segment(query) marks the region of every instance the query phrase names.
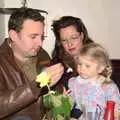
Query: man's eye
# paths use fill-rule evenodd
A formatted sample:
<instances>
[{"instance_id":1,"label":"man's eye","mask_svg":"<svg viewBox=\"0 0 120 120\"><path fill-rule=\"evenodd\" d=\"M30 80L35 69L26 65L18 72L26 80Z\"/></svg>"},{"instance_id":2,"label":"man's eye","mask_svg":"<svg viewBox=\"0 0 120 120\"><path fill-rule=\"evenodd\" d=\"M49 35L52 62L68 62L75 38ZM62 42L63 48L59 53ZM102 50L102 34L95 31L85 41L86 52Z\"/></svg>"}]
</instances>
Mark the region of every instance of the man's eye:
<instances>
[{"instance_id":1,"label":"man's eye","mask_svg":"<svg viewBox=\"0 0 120 120\"><path fill-rule=\"evenodd\" d=\"M35 39L37 37L35 36L31 36L32 39Z\"/></svg>"},{"instance_id":2,"label":"man's eye","mask_svg":"<svg viewBox=\"0 0 120 120\"><path fill-rule=\"evenodd\" d=\"M47 36L42 35L41 38L41 40L45 40L45 39Z\"/></svg>"}]
</instances>

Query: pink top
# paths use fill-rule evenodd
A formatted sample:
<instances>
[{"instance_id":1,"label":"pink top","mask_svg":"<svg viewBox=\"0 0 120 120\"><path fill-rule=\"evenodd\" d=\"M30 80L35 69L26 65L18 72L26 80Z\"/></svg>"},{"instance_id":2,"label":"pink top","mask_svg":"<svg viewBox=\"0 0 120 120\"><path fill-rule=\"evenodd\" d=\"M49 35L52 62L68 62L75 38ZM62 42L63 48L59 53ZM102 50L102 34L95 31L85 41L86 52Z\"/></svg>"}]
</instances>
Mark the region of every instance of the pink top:
<instances>
[{"instance_id":1,"label":"pink top","mask_svg":"<svg viewBox=\"0 0 120 120\"><path fill-rule=\"evenodd\" d=\"M120 113L120 95L119 90L115 83L113 83L113 82L103 87L100 82L100 80L96 80L92 79L88 81L83 79L79 76L75 77L72 77L69 81L68 85L70 90L71 90L71 95L73 99L73 101L77 104L76 108L80 108L81 110L86 108L87 110L87 112L96 112L96 111L99 107L99 111L100 110L102 114L104 114L104 110L107 102L109 100L114 101L116 103L115 106L115 111L119 111Z\"/></svg>"}]
</instances>

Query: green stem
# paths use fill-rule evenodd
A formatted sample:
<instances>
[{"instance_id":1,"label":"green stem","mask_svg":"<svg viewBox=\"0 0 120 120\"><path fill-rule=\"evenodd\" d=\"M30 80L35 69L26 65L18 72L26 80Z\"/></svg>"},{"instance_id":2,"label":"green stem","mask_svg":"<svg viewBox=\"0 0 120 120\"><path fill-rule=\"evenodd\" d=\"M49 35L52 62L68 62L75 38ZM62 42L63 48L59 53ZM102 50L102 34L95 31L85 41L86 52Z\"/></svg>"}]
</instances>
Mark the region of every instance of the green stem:
<instances>
[{"instance_id":1,"label":"green stem","mask_svg":"<svg viewBox=\"0 0 120 120\"><path fill-rule=\"evenodd\" d=\"M51 90L50 89L49 85L47 84L48 89L48 93L50 93Z\"/></svg>"}]
</instances>

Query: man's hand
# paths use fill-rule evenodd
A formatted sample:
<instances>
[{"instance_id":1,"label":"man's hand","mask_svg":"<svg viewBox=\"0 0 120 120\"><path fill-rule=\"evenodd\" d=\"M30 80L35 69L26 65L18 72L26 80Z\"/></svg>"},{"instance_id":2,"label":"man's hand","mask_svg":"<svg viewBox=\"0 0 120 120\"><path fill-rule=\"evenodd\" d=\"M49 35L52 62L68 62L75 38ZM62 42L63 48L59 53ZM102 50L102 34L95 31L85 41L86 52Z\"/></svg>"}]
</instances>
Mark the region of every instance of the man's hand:
<instances>
[{"instance_id":1,"label":"man's hand","mask_svg":"<svg viewBox=\"0 0 120 120\"><path fill-rule=\"evenodd\" d=\"M46 71L50 76L50 86L52 86L56 84L58 82L62 75L64 71L64 68L61 63L60 63L53 65L44 69L45 73Z\"/></svg>"}]
</instances>

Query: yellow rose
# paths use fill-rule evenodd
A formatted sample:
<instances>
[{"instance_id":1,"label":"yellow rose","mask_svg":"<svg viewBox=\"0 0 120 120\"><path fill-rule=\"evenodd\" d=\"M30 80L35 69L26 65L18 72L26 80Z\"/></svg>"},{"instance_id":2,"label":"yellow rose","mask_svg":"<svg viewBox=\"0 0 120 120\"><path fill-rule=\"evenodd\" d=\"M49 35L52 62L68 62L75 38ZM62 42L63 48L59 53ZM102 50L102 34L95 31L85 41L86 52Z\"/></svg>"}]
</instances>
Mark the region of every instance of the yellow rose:
<instances>
[{"instance_id":1,"label":"yellow rose","mask_svg":"<svg viewBox=\"0 0 120 120\"><path fill-rule=\"evenodd\" d=\"M45 71L41 72L38 76L37 74L36 81L38 83L40 83L40 87L43 87L49 84L50 80L50 75L46 72Z\"/></svg>"}]
</instances>

